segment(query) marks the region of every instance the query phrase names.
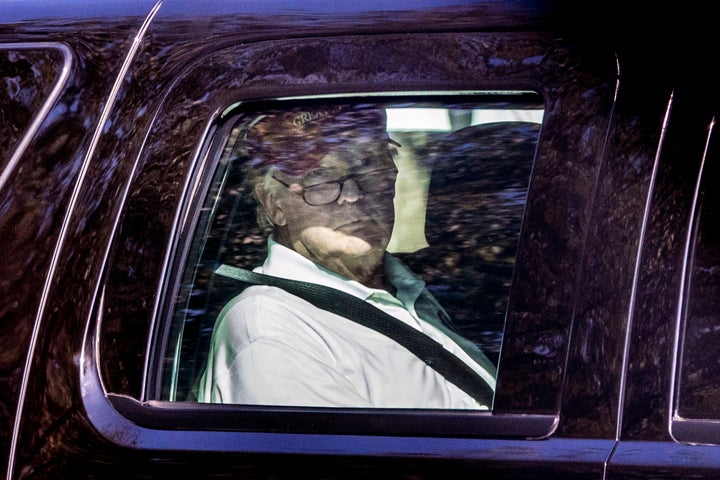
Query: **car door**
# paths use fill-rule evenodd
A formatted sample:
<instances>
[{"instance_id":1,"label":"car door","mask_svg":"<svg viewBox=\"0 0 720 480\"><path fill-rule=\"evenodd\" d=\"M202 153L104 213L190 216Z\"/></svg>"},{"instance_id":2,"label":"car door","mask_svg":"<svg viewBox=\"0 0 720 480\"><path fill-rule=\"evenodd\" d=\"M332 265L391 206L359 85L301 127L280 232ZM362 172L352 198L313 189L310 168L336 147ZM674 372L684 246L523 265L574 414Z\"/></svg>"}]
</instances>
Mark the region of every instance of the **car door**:
<instances>
[{"instance_id":1,"label":"car door","mask_svg":"<svg viewBox=\"0 0 720 480\"><path fill-rule=\"evenodd\" d=\"M682 82L668 97L668 113L664 125L666 133L660 144L652 195L650 199L637 276L637 293L628 341L627 383L620 429L620 440L609 464L608 478L636 478L643 475L655 478L713 478L717 476L718 458L717 412L715 398L718 354L716 345L717 277L716 193L712 185L717 175L718 153L714 103L705 98L703 88L689 88Z\"/></svg>"},{"instance_id":2,"label":"car door","mask_svg":"<svg viewBox=\"0 0 720 480\"><path fill-rule=\"evenodd\" d=\"M36 367L29 381L30 392L42 388L46 395L27 397L16 470L24 472L42 465L48 475L101 474L127 478L180 473L209 477L245 473L256 476L345 478L373 475L407 477L488 476L494 478L600 478L615 444L627 320L644 209L652 171L653 147L634 149L634 164L607 151L621 152L635 137L624 137L609 150L607 136L633 124L627 117L614 117L618 67L611 51L587 49L552 31L523 29L498 31L494 22L513 15L498 7L469 4L453 5L453 9L377 10L279 12L265 7L248 13L217 6L206 16L184 3L158 5L128 69L88 167L65 233L66 238L38 335L45 339L36 352L38 366L56 355L62 374ZM411 188L404 198L430 220L451 220L435 228L446 237L437 243L428 229L425 241L437 250L407 259L423 273L476 342L485 345L499 372L492 408L487 411L199 403L190 396L221 301L203 293L223 290L204 268L213 251L235 260L258 260L259 244L248 210L234 199L242 184L233 147L243 114L320 102L370 103L390 111L413 109L410 116L439 111L472 131L395 127L418 167L401 171ZM414 254L423 240L411 222L403 225L399 253ZM435 166L417 159L432 159L447 169L437 170L438 190L425 197L422 167ZM66 332L81 349L60 349L49 341L56 330ZM492 117L493 128L472 116L500 111L516 117ZM83 271L84 285L59 280L74 277ZM67 389L65 378L79 378L78 388ZM602 243L603 256L591 256ZM430 210L431 204L455 210Z\"/></svg>"},{"instance_id":3,"label":"car door","mask_svg":"<svg viewBox=\"0 0 720 480\"><path fill-rule=\"evenodd\" d=\"M0 34L0 76L3 85L0 98L0 234L3 238L0 249L3 260L0 270L0 351L0 465L3 473L7 464L11 468L16 436L22 419L21 411L27 389L27 373L32 363L32 354L37 338L37 326L53 268L55 250L62 235L64 215L68 210L84 158L91 149L93 135L101 114L101 108L116 78L111 74L121 66L125 53L128 30L135 30L143 20L129 17L109 28L102 22L86 23L79 34L77 26L48 27L47 20L33 20L33 9L24 5L6 5L0 15L3 28Z\"/></svg>"}]
</instances>

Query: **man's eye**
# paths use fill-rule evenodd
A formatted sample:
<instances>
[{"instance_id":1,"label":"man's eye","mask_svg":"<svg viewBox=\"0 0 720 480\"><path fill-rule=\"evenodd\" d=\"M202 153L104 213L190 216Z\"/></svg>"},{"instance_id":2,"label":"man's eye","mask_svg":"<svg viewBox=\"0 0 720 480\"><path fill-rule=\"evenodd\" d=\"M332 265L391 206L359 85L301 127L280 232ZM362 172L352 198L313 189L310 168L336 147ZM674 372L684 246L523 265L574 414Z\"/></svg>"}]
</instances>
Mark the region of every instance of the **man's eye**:
<instances>
[{"instance_id":1,"label":"man's eye","mask_svg":"<svg viewBox=\"0 0 720 480\"><path fill-rule=\"evenodd\" d=\"M309 188L322 187L323 185L335 183L338 181L336 179L317 178L319 179L310 179L304 183L303 181L304 188L308 189Z\"/></svg>"},{"instance_id":2,"label":"man's eye","mask_svg":"<svg viewBox=\"0 0 720 480\"><path fill-rule=\"evenodd\" d=\"M388 173L375 171L376 172L370 172L360 175L358 178L362 180L366 180L366 181L384 177Z\"/></svg>"},{"instance_id":3,"label":"man's eye","mask_svg":"<svg viewBox=\"0 0 720 480\"><path fill-rule=\"evenodd\" d=\"M337 173L331 170L325 169L317 169L307 172L303 178L302 183L305 187L310 187L319 184L335 181L338 177Z\"/></svg>"},{"instance_id":4,"label":"man's eye","mask_svg":"<svg viewBox=\"0 0 720 480\"><path fill-rule=\"evenodd\" d=\"M339 184L336 182L326 182L318 184L305 188L306 191L318 192L329 191L335 190Z\"/></svg>"},{"instance_id":5,"label":"man's eye","mask_svg":"<svg viewBox=\"0 0 720 480\"><path fill-rule=\"evenodd\" d=\"M360 178L365 179L389 178L393 178L396 174L395 169L387 168L389 169L378 170L367 172L359 175Z\"/></svg>"}]
</instances>

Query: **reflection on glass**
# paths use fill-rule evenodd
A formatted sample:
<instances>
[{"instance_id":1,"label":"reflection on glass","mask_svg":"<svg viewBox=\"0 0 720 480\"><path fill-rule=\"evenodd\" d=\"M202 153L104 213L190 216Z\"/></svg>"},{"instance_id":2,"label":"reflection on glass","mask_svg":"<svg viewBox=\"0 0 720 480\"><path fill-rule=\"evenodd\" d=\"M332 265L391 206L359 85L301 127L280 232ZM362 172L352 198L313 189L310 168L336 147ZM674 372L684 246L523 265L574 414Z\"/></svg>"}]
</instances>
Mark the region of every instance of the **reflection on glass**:
<instances>
[{"instance_id":1,"label":"reflection on glass","mask_svg":"<svg viewBox=\"0 0 720 480\"><path fill-rule=\"evenodd\" d=\"M60 74L63 59L61 53L55 49L26 48L6 45L0 45L0 83L3 87L0 91L0 171L5 167L21 136L50 94Z\"/></svg>"},{"instance_id":2,"label":"reflection on glass","mask_svg":"<svg viewBox=\"0 0 720 480\"><path fill-rule=\"evenodd\" d=\"M193 239L182 276L170 338L162 398L218 403L339 407L420 408L490 410L516 248L542 112L537 95L476 96L458 101L413 101L373 103L298 104L239 110L229 133ZM460 365L462 382L436 365L428 366L421 355L371 325L357 323L355 315L329 307L318 307L278 286L252 285L218 274L217 266L228 265L284 279L298 280L343 291L376 308L377 316L410 328L404 336L441 346L448 364ZM533 120L478 122L482 110L501 116L522 115ZM335 302L334 295L323 290L323 295Z\"/></svg>"}]
</instances>

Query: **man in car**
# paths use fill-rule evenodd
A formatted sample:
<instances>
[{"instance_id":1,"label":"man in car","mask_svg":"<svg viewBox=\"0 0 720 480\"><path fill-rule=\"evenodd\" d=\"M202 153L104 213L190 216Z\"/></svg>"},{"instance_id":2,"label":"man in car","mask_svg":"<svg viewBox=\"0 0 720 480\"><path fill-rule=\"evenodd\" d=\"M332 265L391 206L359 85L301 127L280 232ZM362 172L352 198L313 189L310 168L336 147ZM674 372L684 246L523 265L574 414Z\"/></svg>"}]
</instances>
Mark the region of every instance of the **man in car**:
<instances>
[{"instance_id":1,"label":"man in car","mask_svg":"<svg viewBox=\"0 0 720 480\"><path fill-rule=\"evenodd\" d=\"M358 297L435 340L474 371L490 390L495 390L495 368L476 346L453 331L445 312L428 291L423 281L386 250L394 224L394 188L397 171L393 158L394 142L387 136L384 110L362 106L334 107L266 113L254 119L246 133L252 183L259 210L259 220L270 225L267 259L254 271L268 275L331 287ZM215 327L207 368L202 378L197 399L202 402L299 406L473 409L490 409L490 401L478 401L388 336L329 311L320 309L278 287L259 285L248 288L228 303L220 314Z\"/></svg>"}]
</instances>

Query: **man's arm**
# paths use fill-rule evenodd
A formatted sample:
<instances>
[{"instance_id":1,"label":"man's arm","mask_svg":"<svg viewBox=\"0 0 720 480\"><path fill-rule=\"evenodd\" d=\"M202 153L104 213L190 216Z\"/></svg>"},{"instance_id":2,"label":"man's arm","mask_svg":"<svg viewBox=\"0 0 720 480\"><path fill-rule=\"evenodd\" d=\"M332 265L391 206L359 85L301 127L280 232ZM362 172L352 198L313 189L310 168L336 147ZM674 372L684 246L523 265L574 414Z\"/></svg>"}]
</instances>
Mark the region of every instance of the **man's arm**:
<instances>
[{"instance_id":1,"label":"man's arm","mask_svg":"<svg viewBox=\"0 0 720 480\"><path fill-rule=\"evenodd\" d=\"M372 405L339 370L336 359L310 325L306 323L299 312L298 302L305 302L276 288L260 286L249 288L224 309L215 328L208 366L201 388L203 402L244 404L363 407Z\"/></svg>"}]
</instances>

